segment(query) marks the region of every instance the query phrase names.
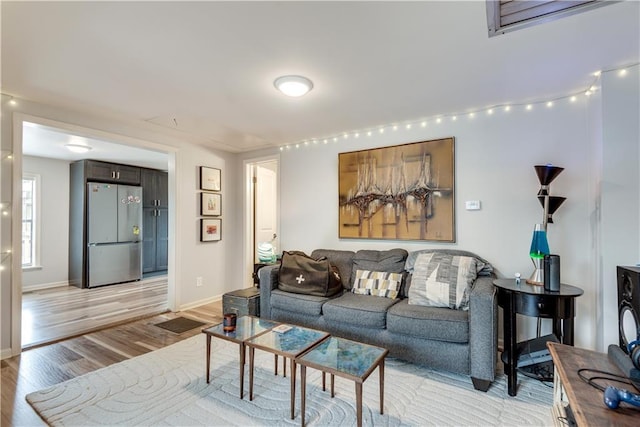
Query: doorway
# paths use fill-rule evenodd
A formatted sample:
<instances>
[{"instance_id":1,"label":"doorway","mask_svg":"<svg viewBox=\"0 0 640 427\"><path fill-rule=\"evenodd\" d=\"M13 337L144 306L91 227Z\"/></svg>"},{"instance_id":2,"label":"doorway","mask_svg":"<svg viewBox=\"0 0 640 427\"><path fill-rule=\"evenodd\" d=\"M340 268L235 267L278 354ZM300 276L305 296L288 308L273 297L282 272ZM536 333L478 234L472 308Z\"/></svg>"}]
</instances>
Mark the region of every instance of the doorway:
<instances>
[{"instance_id":1,"label":"doorway","mask_svg":"<svg viewBox=\"0 0 640 427\"><path fill-rule=\"evenodd\" d=\"M31 157L50 158L64 164L64 157L58 157L53 153L49 153L41 147L34 154L27 149L25 143L30 132L36 129L45 130L54 133L54 137L64 136L74 143L86 143L94 146L88 158L118 163L119 156L129 159L139 157L156 163L138 165L143 167L167 170L169 185L169 217L175 217L176 160L177 152L175 148L119 135L115 135L100 131L18 113L14 118L14 191L19 191L21 187L20 178L25 170L25 156ZM154 311L166 311L175 307L175 255L170 248L169 267L163 280L144 280L136 283L141 285L134 292L144 289L152 289L155 294L148 305ZM24 312L22 295L25 281L22 270L17 264L12 287L12 353L17 354L16 350L30 344L41 344L38 339L32 343L23 341L23 322L29 323L28 312ZM14 253L17 258L21 257L22 247L18 244L21 224L19 219L14 225L13 236ZM175 241L175 220L169 220L169 242ZM41 294L55 291L35 286L31 289ZM95 315L98 321L109 321L100 313ZM45 145L47 150L55 145L50 139ZM95 329L96 325L83 322L89 328ZM118 291L118 285L104 287ZM69 204L68 200L64 201L60 199L60 204ZM140 292L147 298L151 294ZM68 158L68 163L78 159ZM43 214L43 222L48 217ZM50 223L46 228L53 228ZM159 303L158 297L164 301ZM133 312L134 316L141 314Z\"/></svg>"},{"instance_id":2,"label":"doorway","mask_svg":"<svg viewBox=\"0 0 640 427\"><path fill-rule=\"evenodd\" d=\"M253 285L254 266L261 262L258 252L258 244L269 244L273 247L274 255L278 256L281 251L280 242L279 179L279 156L277 156L267 157L245 161L245 178L246 182L245 207L245 232L245 263L249 284Z\"/></svg>"}]
</instances>

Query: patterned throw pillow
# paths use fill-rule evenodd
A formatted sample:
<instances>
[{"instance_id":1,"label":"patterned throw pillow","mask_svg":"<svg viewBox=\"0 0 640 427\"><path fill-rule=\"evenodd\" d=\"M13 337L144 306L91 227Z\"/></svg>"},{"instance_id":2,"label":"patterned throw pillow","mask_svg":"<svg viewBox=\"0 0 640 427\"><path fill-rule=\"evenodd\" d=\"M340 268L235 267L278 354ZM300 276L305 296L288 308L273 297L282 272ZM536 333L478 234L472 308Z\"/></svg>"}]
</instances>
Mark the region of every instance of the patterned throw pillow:
<instances>
[{"instance_id":1,"label":"patterned throw pillow","mask_svg":"<svg viewBox=\"0 0 640 427\"><path fill-rule=\"evenodd\" d=\"M469 302L469 292L478 272L484 267L484 263L480 262L475 258L434 252L421 254L416 259L408 297L408 304L441 307L446 307L454 309L468 310Z\"/></svg>"},{"instance_id":2,"label":"patterned throw pillow","mask_svg":"<svg viewBox=\"0 0 640 427\"><path fill-rule=\"evenodd\" d=\"M367 295L379 296L394 299L397 297L402 281L402 274L398 273L380 272L364 270L357 270L352 290L353 293Z\"/></svg>"}]
</instances>

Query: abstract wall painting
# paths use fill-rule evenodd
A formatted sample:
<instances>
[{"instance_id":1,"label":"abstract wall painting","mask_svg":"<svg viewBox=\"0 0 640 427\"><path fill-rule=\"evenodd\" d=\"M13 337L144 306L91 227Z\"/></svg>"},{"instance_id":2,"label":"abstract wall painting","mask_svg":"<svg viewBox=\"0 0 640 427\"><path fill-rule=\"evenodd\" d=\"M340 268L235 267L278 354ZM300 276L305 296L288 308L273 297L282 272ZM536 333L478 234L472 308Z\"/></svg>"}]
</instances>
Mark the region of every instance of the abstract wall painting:
<instances>
[{"instance_id":1,"label":"abstract wall painting","mask_svg":"<svg viewBox=\"0 0 640 427\"><path fill-rule=\"evenodd\" d=\"M441 242L455 242L454 182L455 176L454 137L344 153L339 153L339 238L434 241Z\"/></svg>"}]
</instances>

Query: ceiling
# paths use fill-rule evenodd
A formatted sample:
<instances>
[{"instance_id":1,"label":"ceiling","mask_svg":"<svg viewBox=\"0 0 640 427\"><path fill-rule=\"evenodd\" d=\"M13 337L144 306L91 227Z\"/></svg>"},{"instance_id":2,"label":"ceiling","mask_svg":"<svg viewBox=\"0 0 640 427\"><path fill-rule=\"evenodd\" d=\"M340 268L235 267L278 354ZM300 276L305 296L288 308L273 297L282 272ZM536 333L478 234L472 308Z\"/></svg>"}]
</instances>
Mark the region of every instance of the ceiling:
<instances>
[{"instance_id":1,"label":"ceiling","mask_svg":"<svg viewBox=\"0 0 640 427\"><path fill-rule=\"evenodd\" d=\"M23 128L23 154L26 155L70 161L85 159L97 159L116 163L133 165L163 170L168 170L168 157L166 153L144 149L122 143L72 134L66 131L35 123L25 122ZM82 145L91 147L91 150L85 153L75 153L65 148L66 144Z\"/></svg>"},{"instance_id":2,"label":"ceiling","mask_svg":"<svg viewBox=\"0 0 640 427\"><path fill-rule=\"evenodd\" d=\"M594 83L594 72L638 63L640 53L640 4L635 1L616 3L554 21L489 38L484 1L453 2L232 2L2 2L2 92L19 98L98 115L113 115L180 134L184 140L231 152L243 152L430 117L487 108L494 105L532 102L583 92ZM301 74L313 80L314 90L300 98L288 98L274 90L273 79L286 74Z\"/></svg>"}]
</instances>

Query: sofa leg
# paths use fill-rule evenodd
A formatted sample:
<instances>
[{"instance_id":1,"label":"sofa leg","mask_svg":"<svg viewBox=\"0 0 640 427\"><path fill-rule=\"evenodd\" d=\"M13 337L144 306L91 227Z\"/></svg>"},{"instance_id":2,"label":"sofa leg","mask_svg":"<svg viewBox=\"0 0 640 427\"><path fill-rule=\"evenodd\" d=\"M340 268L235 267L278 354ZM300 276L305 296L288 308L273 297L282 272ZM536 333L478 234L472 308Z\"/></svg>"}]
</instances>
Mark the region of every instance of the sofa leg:
<instances>
[{"instance_id":1,"label":"sofa leg","mask_svg":"<svg viewBox=\"0 0 640 427\"><path fill-rule=\"evenodd\" d=\"M473 384L474 388L479 391L486 392L489 388L491 384L491 381L487 380L478 379L478 378L471 377Z\"/></svg>"}]
</instances>

